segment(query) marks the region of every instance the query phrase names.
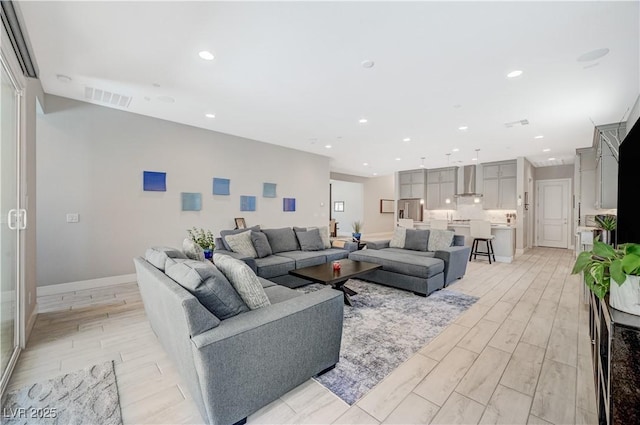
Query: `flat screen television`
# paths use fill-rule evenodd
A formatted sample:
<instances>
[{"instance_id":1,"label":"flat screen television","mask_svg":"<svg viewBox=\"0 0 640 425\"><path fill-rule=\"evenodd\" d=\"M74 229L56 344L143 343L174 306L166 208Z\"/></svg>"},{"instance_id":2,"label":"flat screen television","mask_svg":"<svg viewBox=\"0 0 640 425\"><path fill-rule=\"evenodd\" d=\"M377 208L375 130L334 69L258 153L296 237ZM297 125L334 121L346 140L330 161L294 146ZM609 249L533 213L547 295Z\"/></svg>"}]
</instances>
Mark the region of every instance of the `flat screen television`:
<instances>
[{"instance_id":1,"label":"flat screen television","mask_svg":"<svg viewBox=\"0 0 640 425\"><path fill-rule=\"evenodd\" d=\"M639 119L628 133L620 146L619 151L618 183L617 226L616 236L618 244L630 242L635 243L640 243L640 214L638 208L640 197L640 186L638 183L640 164L640 121Z\"/></svg>"}]
</instances>

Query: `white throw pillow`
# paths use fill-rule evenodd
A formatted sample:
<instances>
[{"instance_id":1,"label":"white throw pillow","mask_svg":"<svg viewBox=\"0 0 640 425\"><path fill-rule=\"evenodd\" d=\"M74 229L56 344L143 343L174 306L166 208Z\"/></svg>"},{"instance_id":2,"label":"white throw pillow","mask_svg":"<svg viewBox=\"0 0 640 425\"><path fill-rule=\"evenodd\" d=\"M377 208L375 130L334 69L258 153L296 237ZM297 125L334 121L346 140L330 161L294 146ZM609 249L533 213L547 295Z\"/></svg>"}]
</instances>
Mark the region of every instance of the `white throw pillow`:
<instances>
[{"instance_id":1,"label":"white throw pillow","mask_svg":"<svg viewBox=\"0 0 640 425\"><path fill-rule=\"evenodd\" d=\"M394 234L390 241L389 246L389 247L394 248L404 248L405 244L406 236L406 228L404 227L396 227Z\"/></svg>"},{"instance_id":2,"label":"white throw pillow","mask_svg":"<svg viewBox=\"0 0 640 425\"><path fill-rule=\"evenodd\" d=\"M226 235L226 241L232 251L243 255L247 257L254 258L258 256L254 246L251 239L251 230L247 230L247 231L231 235Z\"/></svg>"},{"instance_id":3,"label":"white throw pillow","mask_svg":"<svg viewBox=\"0 0 640 425\"><path fill-rule=\"evenodd\" d=\"M331 244L329 232L329 227L327 226L321 226L317 229L319 229L320 236L324 245L324 248L327 249L331 248Z\"/></svg>"},{"instance_id":4,"label":"white throw pillow","mask_svg":"<svg viewBox=\"0 0 640 425\"><path fill-rule=\"evenodd\" d=\"M189 238L185 238L183 242L183 251L187 258L194 260L201 261L205 261L204 250L197 244Z\"/></svg>"},{"instance_id":5,"label":"white throw pillow","mask_svg":"<svg viewBox=\"0 0 640 425\"><path fill-rule=\"evenodd\" d=\"M267 306L271 304L258 278L247 264L228 255L222 254L214 254L213 261L216 267L226 276L247 306L252 310Z\"/></svg>"},{"instance_id":6,"label":"white throw pillow","mask_svg":"<svg viewBox=\"0 0 640 425\"><path fill-rule=\"evenodd\" d=\"M454 231L437 229L431 229L430 231L428 243L428 251L444 250L450 247L452 243L454 235Z\"/></svg>"}]
</instances>

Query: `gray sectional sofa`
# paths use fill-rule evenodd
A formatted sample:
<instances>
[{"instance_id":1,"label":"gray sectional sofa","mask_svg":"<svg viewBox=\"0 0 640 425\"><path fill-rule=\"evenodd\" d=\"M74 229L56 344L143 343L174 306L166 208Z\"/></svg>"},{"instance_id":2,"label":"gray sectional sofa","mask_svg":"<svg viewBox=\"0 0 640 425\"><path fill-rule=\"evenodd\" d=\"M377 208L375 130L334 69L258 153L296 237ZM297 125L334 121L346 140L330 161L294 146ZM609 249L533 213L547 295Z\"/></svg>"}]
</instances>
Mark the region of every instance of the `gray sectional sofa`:
<instances>
[{"instance_id":1,"label":"gray sectional sofa","mask_svg":"<svg viewBox=\"0 0 640 425\"><path fill-rule=\"evenodd\" d=\"M210 263L189 260L178 250L167 248L149 249L144 258L138 257L134 259L138 283L145 310L152 328L168 355L172 359L206 423L218 425L226 425L245 422L248 416L312 377L332 368L339 360L343 318L343 293L327 288L306 295L263 279L258 279L271 305L251 310L238 299L221 304L223 297L233 295L220 289L220 271ZM222 320L210 311L212 305L225 313ZM203 299L202 287L210 291ZM183 283L178 284L169 274Z\"/></svg>"},{"instance_id":2,"label":"gray sectional sofa","mask_svg":"<svg viewBox=\"0 0 640 425\"><path fill-rule=\"evenodd\" d=\"M226 241L225 236L247 231L247 229L224 230L220 233L221 237L216 239L216 247L215 252L229 255L242 260L250 266L258 276L275 282L281 285L293 288L308 284L309 281L289 275L289 271L347 258L350 252L357 250L357 243L347 242L344 247L333 248L329 242L328 231L322 249L310 250L302 250L295 232L303 232L314 228L291 227L272 229L261 229L258 225L248 229L254 232L259 232L265 235L271 250L271 254L266 256L253 258L233 251Z\"/></svg>"},{"instance_id":3,"label":"gray sectional sofa","mask_svg":"<svg viewBox=\"0 0 640 425\"><path fill-rule=\"evenodd\" d=\"M426 296L436 290L441 289L457 279L464 277L471 248L464 246L464 236L458 235L452 235L451 246L442 247L436 250L429 251L430 230L415 230L407 229L405 238L400 245L407 243L402 247L390 247L393 243L389 240L377 242L367 242L367 249L353 252L349 254L349 259L374 263L382 265L381 269L374 270L360 277L362 279L411 291L419 295Z\"/></svg>"}]
</instances>

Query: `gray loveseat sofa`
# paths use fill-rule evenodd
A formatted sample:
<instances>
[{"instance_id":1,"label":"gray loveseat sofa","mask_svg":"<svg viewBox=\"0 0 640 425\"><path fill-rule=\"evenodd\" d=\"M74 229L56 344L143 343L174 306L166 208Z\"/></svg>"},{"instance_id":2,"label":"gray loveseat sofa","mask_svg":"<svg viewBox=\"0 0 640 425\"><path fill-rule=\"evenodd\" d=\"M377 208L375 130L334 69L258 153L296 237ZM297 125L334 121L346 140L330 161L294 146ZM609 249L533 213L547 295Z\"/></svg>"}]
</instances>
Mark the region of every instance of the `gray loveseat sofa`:
<instances>
[{"instance_id":1,"label":"gray loveseat sofa","mask_svg":"<svg viewBox=\"0 0 640 425\"><path fill-rule=\"evenodd\" d=\"M266 256L254 258L232 251L225 239L226 235L231 235L247 231L247 229L224 230L220 233L221 237L216 239L216 248L215 252L230 255L247 263L258 276L291 288L295 288L310 283L309 281L290 275L288 271L321 264L347 258L350 252L357 250L357 244L352 242L344 243L344 246L333 248L328 242L328 234L323 248L316 250L302 250L295 232L303 232L313 228L290 227L273 229L261 229L257 225L248 230L263 233L266 237L272 253Z\"/></svg>"},{"instance_id":2,"label":"gray loveseat sofa","mask_svg":"<svg viewBox=\"0 0 640 425\"><path fill-rule=\"evenodd\" d=\"M253 310L241 312L222 321L212 313L189 291L165 274L164 269L169 258L184 257L179 251L168 249L150 249L144 257L134 258L138 283L145 310L151 326L165 350L174 363L206 423L220 425L243 423L246 417L312 377L332 368L338 362L341 342L343 315L343 298L340 292L328 288L306 295L263 279L259 280L272 305Z\"/></svg>"},{"instance_id":3,"label":"gray loveseat sofa","mask_svg":"<svg viewBox=\"0 0 640 425\"><path fill-rule=\"evenodd\" d=\"M466 271L470 248L464 246L464 236L454 235L450 246L433 251L428 250L430 230L414 230L406 229L406 244L404 248L390 247L390 241L368 242L367 249L350 253L349 259L374 263L382 265L381 269L375 270L361 276L362 279L411 291L419 295L426 296L436 290L441 289L457 279L462 278Z\"/></svg>"}]
</instances>

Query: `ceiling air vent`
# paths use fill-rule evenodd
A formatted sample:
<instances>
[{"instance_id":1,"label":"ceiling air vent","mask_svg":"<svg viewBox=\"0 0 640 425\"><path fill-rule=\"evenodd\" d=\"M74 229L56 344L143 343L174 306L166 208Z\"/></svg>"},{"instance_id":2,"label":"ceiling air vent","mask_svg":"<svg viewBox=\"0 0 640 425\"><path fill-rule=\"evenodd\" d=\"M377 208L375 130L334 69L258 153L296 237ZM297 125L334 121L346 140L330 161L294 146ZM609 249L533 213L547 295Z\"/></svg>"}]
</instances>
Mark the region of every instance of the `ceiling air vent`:
<instances>
[{"instance_id":1,"label":"ceiling air vent","mask_svg":"<svg viewBox=\"0 0 640 425\"><path fill-rule=\"evenodd\" d=\"M522 119L524 120L519 120L511 122L505 123L505 127L510 128L511 128L518 125L524 126L529 124L529 121L526 119Z\"/></svg>"},{"instance_id":2,"label":"ceiling air vent","mask_svg":"<svg viewBox=\"0 0 640 425\"><path fill-rule=\"evenodd\" d=\"M85 87L85 99L95 102L117 107L128 108L130 104L131 100L131 96L127 96L91 87Z\"/></svg>"}]
</instances>

